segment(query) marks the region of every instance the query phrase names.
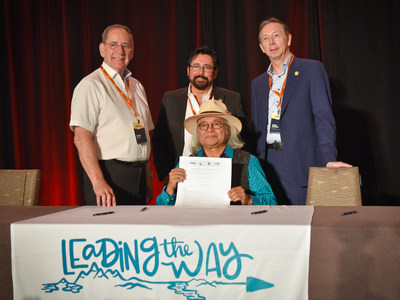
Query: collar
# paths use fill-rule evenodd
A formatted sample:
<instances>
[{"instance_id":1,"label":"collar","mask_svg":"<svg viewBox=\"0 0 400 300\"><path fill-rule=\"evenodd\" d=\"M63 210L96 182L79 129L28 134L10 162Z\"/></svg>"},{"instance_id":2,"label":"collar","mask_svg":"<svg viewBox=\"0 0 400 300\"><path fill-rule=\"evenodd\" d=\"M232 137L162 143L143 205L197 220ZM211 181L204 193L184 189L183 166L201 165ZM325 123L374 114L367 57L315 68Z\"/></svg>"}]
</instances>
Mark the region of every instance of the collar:
<instances>
[{"instance_id":1,"label":"collar","mask_svg":"<svg viewBox=\"0 0 400 300\"><path fill-rule=\"evenodd\" d=\"M280 74L275 73L271 71L272 65L273 64L270 64L267 71L270 76L277 75L284 75L286 73L290 59L292 55L292 53L290 53L286 60L284 62L282 66L282 73Z\"/></svg>"},{"instance_id":2,"label":"collar","mask_svg":"<svg viewBox=\"0 0 400 300\"><path fill-rule=\"evenodd\" d=\"M211 87L206 94L203 94L203 98L207 97L205 98L208 100L210 96L210 95L213 90L213 85L212 83ZM191 83L189 83L188 88L188 96L193 96L194 98L194 95L191 91L191 85L192 87Z\"/></svg>"},{"instance_id":3,"label":"collar","mask_svg":"<svg viewBox=\"0 0 400 300\"><path fill-rule=\"evenodd\" d=\"M226 147L224 151L220 157L226 157L233 158L233 148L229 147L231 146L226 145ZM204 157L204 148L202 147L199 152L198 151L197 157Z\"/></svg>"},{"instance_id":4,"label":"collar","mask_svg":"<svg viewBox=\"0 0 400 300\"><path fill-rule=\"evenodd\" d=\"M118 78L119 73L112 68L103 61L102 65L109 75L110 75L115 81L117 77ZM132 73L126 68L124 70L124 81L131 77Z\"/></svg>"}]
</instances>

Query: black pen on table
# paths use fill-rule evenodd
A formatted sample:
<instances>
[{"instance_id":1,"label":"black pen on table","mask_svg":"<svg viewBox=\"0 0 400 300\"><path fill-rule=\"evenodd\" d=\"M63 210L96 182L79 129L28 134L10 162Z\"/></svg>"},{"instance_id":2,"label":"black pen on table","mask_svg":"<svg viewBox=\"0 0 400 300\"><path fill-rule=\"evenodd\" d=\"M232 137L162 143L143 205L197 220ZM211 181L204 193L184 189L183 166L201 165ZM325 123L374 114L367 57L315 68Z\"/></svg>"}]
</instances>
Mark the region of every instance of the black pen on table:
<instances>
[{"instance_id":1,"label":"black pen on table","mask_svg":"<svg viewBox=\"0 0 400 300\"><path fill-rule=\"evenodd\" d=\"M265 213L268 211L266 210L261 210L259 211L251 212L251 215L260 214Z\"/></svg>"},{"instance_id":2,"label":"black pen on table","mask_svg":"<svg viewBox=\"0 0 400 300\"><path fill-rule=\"evenodd\" d=\"M93 216L98 216L112 214L115 212L113 211L108 211L108 212L94 213Z\"/></svg>"},{"instance_id":3,"label":"black pen on table","mask_svg":"<svg viewBox=\"0 0 400 300\"><path fill-rule=\"evenodd\" d=\"M353 211L343 212L342 211L341 216L351 215L352 214L356 214L359 212L356 210Z\"/></svg>"}]
</instances>

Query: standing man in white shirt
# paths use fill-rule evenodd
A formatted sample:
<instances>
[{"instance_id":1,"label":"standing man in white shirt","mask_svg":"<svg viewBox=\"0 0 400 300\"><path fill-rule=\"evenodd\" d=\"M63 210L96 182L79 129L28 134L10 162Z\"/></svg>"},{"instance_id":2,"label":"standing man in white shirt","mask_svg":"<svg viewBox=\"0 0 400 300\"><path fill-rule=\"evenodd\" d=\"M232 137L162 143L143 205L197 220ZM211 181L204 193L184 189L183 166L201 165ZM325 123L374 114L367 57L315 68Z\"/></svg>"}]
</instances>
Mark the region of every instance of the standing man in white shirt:
<instances>
[{"instance_id":1,"label":"standing man in white shirt","mask_svg":"<svg viewBox=\"0 0 400 300\"><path fill-rule=\"evenodd\" d=\"M72 99L70 127L74 134L74 140L84 172L84 193L88 205L108 206L123 205L144 205L151 201L153 192L152 177L149 160L150 154L150 138L149 131L154 129L144 88L140 82L131 76L133 74L126 68L134 55L134 43L132 34L129 28L118 24L107 26L102 35L102 41L99 46L100 53L104 60L100 68L85 77L75 88Z\"/></svg>"}]
</instances>

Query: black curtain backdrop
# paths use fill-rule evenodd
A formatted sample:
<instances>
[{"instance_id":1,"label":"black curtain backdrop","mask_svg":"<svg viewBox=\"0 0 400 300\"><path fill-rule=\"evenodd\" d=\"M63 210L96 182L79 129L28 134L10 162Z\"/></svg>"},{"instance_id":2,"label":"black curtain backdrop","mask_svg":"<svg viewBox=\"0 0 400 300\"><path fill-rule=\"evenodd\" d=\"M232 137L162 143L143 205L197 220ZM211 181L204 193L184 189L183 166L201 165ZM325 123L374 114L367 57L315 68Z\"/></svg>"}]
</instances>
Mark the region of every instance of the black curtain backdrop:
<instances>
[{"instance_id":1,"label":"black curtain backdrop","mask_svg":"<svg viewBox=\"0 0 400 300\"><path fill-rule=\"evenodd\" d=\"M321 60L325 65L331 81L335 115L337 122L337 140L340 160L359 166L363 184L363 200L366 205L400 205L399 145L398 124L399 101L396 92L400 28L396 19L400 12L400 1L384 0L367 4L363 1L284 0L278 1L262 0L125 0L104 1L100 0L2 0L0 14L1 48L0 169L20 169L37 168L42 170L39 205L84 205L81 182L82 171L69 127L70 105L73 89L82 78L100 66L102 61L98 49L102 31L110 24L119 23L131 27L135 40L135 55L129 67L145 87L154 122L156 122L163 93L168 90L187 86L186 67L188 53L198 46L209 45L217 51L221 62L217 85L241 92L244 105L250 115L250 81L267 69L268 62L258 46L257 34L260 21L272 16L286 20L293 34L292 51L296 56ZM162 187L154 177L155 197Z\"/></svg>"}]
</instances>

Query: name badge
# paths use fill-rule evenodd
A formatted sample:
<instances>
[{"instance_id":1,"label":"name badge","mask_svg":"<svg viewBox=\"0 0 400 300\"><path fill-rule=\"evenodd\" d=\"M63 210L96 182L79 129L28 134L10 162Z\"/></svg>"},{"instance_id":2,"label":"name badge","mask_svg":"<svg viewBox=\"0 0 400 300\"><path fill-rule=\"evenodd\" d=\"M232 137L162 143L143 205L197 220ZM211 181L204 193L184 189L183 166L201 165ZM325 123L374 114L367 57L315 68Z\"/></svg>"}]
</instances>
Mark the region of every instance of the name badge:
<instances>
[{"instance_id":1,"label":"name badge","mask_svg":"<svg viewBox=\"0 0 400 300\"><path fill-rule=\"evenodd\" d=\"M147 139L145 130L144 123L141 121L135 121L137 122L133 122L133 127L137 143L140 144L145 144L147 143Z\"/></svg>"},{"instance_id":2,"label":"name badge","mask_svg":"<svg viewBox=\"0 0 400 300\"><path fill-rule=\"evenodd\" d=\"M278 119L271 119L270 133L272 134L276 134L280 133L280 120Z\"/></svg>"}]
</instances>

